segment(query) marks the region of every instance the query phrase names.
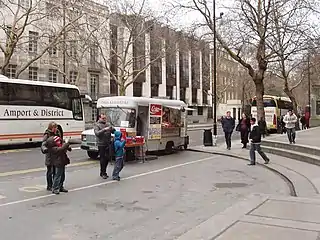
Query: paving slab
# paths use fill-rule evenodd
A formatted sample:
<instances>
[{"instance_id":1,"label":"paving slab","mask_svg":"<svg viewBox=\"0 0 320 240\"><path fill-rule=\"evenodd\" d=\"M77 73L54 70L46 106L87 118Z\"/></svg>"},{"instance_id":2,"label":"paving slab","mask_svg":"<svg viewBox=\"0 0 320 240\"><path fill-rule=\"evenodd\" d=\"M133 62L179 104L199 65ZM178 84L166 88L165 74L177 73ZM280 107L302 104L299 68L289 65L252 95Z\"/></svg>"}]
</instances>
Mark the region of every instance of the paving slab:
<instances>
[{"instance_id":1,"label":"paving slab","mask_svg":"<svg viewBox=\"0 0 320 240\"><path fill-rule=\"evenodd\" d=\"M284 240L318 240L320 237L319 233L320 229L320 216L318 211L318 207L320 203L320 199L304 198L281 197L275 196L265 196L261 194L253 194L246 199L233 205L224 211L214 216L178 238L178 240L187 240L191 239L196 240L257 240L279 239ZM311 209L315 209L314 213Z\"/></svg>"}]
</instances>

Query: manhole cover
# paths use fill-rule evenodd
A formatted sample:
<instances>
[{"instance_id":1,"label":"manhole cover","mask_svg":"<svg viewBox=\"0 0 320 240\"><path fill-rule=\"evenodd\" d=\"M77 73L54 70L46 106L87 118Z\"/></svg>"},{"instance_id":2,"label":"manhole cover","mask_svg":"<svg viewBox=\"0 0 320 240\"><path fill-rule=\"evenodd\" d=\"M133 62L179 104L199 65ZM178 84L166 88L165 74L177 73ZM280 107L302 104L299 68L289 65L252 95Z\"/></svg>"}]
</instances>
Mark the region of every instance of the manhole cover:
<instances>
[{"instance_id":1,"label":"manhole cover","mask_svg":"<svg viewBox=\"0 0 320 240\"><path fill-rule=\"evenodd\" d=\"M228 183L218 183L214 184L215 187L220 188L239 188L248 186L248 184L244 183L230 182Z\"/></svg>"}]
</instances>

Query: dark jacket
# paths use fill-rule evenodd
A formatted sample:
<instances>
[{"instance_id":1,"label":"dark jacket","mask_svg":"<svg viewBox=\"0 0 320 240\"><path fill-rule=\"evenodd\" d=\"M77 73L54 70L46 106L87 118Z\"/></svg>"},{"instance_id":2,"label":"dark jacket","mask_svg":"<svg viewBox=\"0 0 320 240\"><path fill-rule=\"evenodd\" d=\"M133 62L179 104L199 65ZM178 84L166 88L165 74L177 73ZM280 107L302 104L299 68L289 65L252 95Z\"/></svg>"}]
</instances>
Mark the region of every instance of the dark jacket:
<instances>
[{"instance_id":1,"label":"dark jacket","mask_svg":"<svg viewBox=\"0 0 320 240\"><path fill-rule=\"evenodd\" d=\"M111 142L111 133L114 133L115 129L109 124L111 123L104 122L100 120L96 123L96 124L94 128L94 132L96 136L97 140L97 145L100 146L110 146ZM107 128L109 129L104 129Z\"/></svg>"},{"instance_id":2,"label":"dark jacket","mask_svg":"<svg viewBox=\"0 0 320 240\"><path fill-rule=\"evenodd\" d=\"M117 131L113 134L115 134L114 147L115 157L119 157L123 156L125 152L124 148L125 148L126 141L121 141L122 133L119 131Z\"/></svg>"},{"instance_id":3,"label":"dark jacket","mask_svg":"<svg viewBox=\"0 0 320 240\"><path fill-rule=\"evenodd\" d=\"M250 119L248 118L246 118L246 123L245 121L246 125L246 132L249 132L250 130L251 125L250 123ZM236 131L240 131L240 132L244 130L241 128L241 123L242 125L243 117L239 122L236 128Z\"/></svg>"},{"instance_id":4,"label":"dark jacket","mask_svg":"<svg viewBox=\"0 0 320 240\"><path fill-rule=\"evenodd\" d=\"M52 164L50 157L49 153L48 155L47 141L50 137L57 136L61 137L60 134L60 133L57 129L57 132L55 133L48 129L47 129L44 134L41 146L41 151L44 155L45 153L45 165L47 166L51 166Z\"/></svg>"},{"instance_id":5,"label":"dark jacket","mask_svg":"<svg viewBox=\"0 0 320 240\"><path fill-rule=\"evenodd\" d=\"M251 142L254 143L261 143L261 135L260 128L258 124L254 124L251 129L249 139L251 139Z\"/></svg>"},{"instance_id":6,"label":"dark jacket","mask_svg":"<svg viewBox=\"0 0 320 240\"><path fill-rule=\"evenodd\" d=\"M47 145L48 152L52 165L56 167L61 167L65 166L70 163L70 161L66 153L67 152L70 145L69 143L65 143L60 147L58 147L54 141L53 137L49 137L51 138L48 138L46 142L47 142L46 147Z\"/></svg>"},{"instance_id":7,"label":"dark jacket","mask_svg":"<svg viewBox=\"0 0 320 240\"><path fill-rule=\"evenodd\" d=\"M235 127L235 121L231 116L230 118L224 117L221 122L222 124L223 131L229 133L233 132L233 131Z\"/></svg>"},{"instance_id":8,"label":"dark jacket","mask_svg":"<svg viewBox=\"0 0 320 240\"><path fill-rule=\"evenodd\" d=\"M259 120L258 125L260 129L261 134L262 133L266 133L267 129L267 125L265 120Z\"/></svg>"}]
</instances>

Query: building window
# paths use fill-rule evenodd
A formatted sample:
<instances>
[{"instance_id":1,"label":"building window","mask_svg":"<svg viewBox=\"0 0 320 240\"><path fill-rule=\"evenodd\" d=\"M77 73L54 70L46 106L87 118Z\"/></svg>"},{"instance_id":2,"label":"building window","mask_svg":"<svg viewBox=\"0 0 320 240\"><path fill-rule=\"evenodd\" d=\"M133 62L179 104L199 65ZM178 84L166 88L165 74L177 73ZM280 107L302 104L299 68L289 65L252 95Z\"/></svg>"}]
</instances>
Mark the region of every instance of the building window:
<instances>
[{"instance_id":1,"label":"building window","mask_svg":"<svg viewBox=\"0 0 320 240\"><path fill-rule=\"evenodd\" d=\"M152 84L151 87L151 97L158 97L159 91L159 85L157 84Z\"/></svg>"},{"instance_id":2,"label":"building window","mask_svg":"<svg viewBox=\"0 0 320 240\"><path fill-rule=\"evenodd\" d=\"M57 47L54 43L53 46L51 46L48 50L50 56L57 56ZM51 35L49 38L49 45L53 43L54 39L53 35L52 37Z\"/></svg>"},{"instance_id":3,"label":"building window","mask_svg":"<svg viewBox=\"0 0 320 240\"><path fill-rule=\"evenodd\" d=\"M92 106L91 120L95 122L96 120L97 122L97 110L96 106Z\"/></svg>"},{"instance_id":4,"label":"building window","mask_svg":"<svg viewBox=\"0 0 320 240\"><path fill-rule=\"evenodd\" d=\"M57 83L57 70L55 69L49 69L49 82L56 83Z\"/></svg>"},{"instance_id":5,"label":"building window","mask_svg":"<svg viewBox=\"0 0 320 240\"><path fill-rule=\"evenodd\" d=\"M7 73L6 75L7 77L12 79L15 78L16 78L16 71L17 65L9 64L7 69Z\"/></svg>"},{"instance_id":6,"label":"building window","mask_svg":"<svg viewBox=\"0 0 320 240\"><path fill-rule=\"evenodd\" d=\"M166 96L170 98L171 99L173 99L173 86L166 86Z\"/></svg>"},{"instance_id":7,"label":"building window","mask_svg":"<svg viewBox=\"0 0 320 240\"><path fill-rule=\"evenodd\" d=\"M111 79L110 82L110 94L114 96L117 96L118 94L118 86L117 82L113 79Z\"/></svg>"},{"instance_id":8,"label":"building window","mask_svg":"<svg viewBox=\"0 0 320 240\"><path fill-rule=\"evenodd\" d=\"M180 100L184 102L186 102L186 88L180 88Z\"/></svg>"},{"instance_id":9,"label":"building window","mask_svg":"<svg viewBox=\"0 0 320 240\"><path fill-rule=\"evenodd\" d=\"M29 80L37 81L38 79L38 68L36 67L29 67Z\"/></svg>"},{"instance_id":10,"label":"building window","mask_svg":"<svg viewBox=\"0 0 320 240\"><path fill-rule=\"evenodd\" d=\"M29 53L37 53L38 47L38 43L39 33L37 32L29 31Z\"/></svg>"},{"instance_id":11,"label":"building window","mask_svg":"<svg viewBox=\"0 0 320 240\"><path fill-rule=\"evenodd\" d=\"M69 74L69 84L77 85L76 84L77 79L78 75L78 72L74 71L70 71Z\"/></svg>"},{"instance_id":12,"label":"building window","mask_svg":"<svg viewBox=\"0 0 320 240\"><path fill-rule=\"evenodd\" d=\"M196 88L192 88L192 103L197 103L197 89Z\"/></svg>"},{"instance_id":13,"label":"building window","mask_svg":"<svg viewBox=\"0 0 320 240\"><path fill-rule=\"evenodd\" d=\"M133 85L133 96L136 97L141 97L142 95L142 83L140 82L134 82Z\"/></svg>"},{"instance_id":14,"label":"building window","mask_svg":"<svg viewBox=\"0 0 320 240\"><path fill-rule=\"evenodd\" d=\"M99 81L99 75L95 74L90 74L90 94L93 99L97 99L99 97L97 96L98 90L97 85Z\"/></svg>"},{"instance_id":15,"label":"building window","mask_svg":"<svg viewBox=\"0 0 320 240\"><path fill-rule=\"evenodd\" d=\"M77 47L76 46L77 42L75 41L70 41L70 56L72 57L76 57L77 55Z\"/></svg>"},{"instance_id":16,"label":"building window","mask_svg":"<svg viewBox=\"0 0 320 240\"><path fill-rule=\"evenodd\" d=\"M197 110L198 110L198 116L202 116L203 114L203 107L201 106L199 106Z\"/></svg>"},{"instance_id":17,"label":"building window","mask_svg":"<svg viewBox=\"0 0 320 240\"><path fill-rule=\"evenodd\" d=\"M90 63L91 65L95 65L97 63L98 47L97 45L92 45L90 49Z\"/></svg>"},{"instance_id":18,"label":"building window","mask_svg":"<svg viewBox=\"0 0 320 240\"><path fill-rule=\"evenodd\" d=\"M192 116L193 114L193 110L188 110L188 112L187 112L189 116Z\"/></svg>"},{"instance_id":19,"label":"building window","mask_svg":"<svg viewBox=\"0 0 320 240\"><path fill-rule=\"evenodd\" d=\"M25 9L28 9L30 6L30 0L19 0L19 6Z\"/></svg>"},{"instance_id":20,"label":"building window","mask_svg":"<svg viewBox=\"0 0 320 240\"><path fill-rule=\"evenodd\" d=\"M207 91L203 90L203 95L202 93L203 97L203 104L208 104L208 96Z\"/></svg>"}]
</instances>

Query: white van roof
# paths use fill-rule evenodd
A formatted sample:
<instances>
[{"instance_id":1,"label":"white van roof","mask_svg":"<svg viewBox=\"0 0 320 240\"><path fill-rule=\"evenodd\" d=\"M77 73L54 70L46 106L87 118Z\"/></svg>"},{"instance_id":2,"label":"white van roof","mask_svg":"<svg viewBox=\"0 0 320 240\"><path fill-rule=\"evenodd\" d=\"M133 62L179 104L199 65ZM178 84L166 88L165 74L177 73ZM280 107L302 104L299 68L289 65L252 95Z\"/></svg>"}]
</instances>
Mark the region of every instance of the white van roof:
<instances>
[{"instance_id":1,"label":"white van roof","mask_svg":"<svg viewBox=\"0 0 320 240\"><path fill-rule=\"evenodd\" d=\"M159 99L155 98L139 97L116 96L115 96L113 97L107 97L99 98L97 101L97 108L106 107L112 107L112 105L122 107L128 106L129 107L136 105L134 106L149 106L150 102L152 104L160 104L168 107L172 106L173 107L185 107L186 109L187 105L184 102L179 100Z\"/></svg>"}]
</instances>

